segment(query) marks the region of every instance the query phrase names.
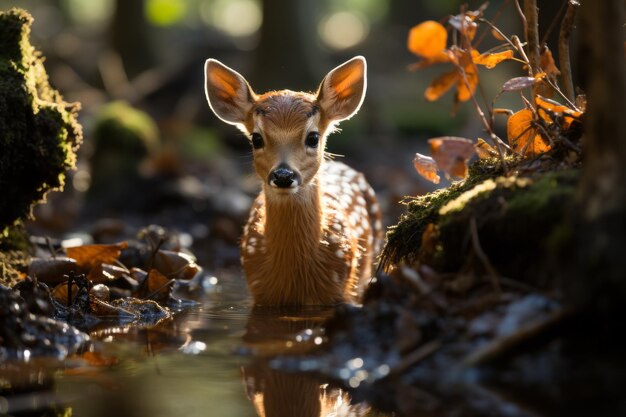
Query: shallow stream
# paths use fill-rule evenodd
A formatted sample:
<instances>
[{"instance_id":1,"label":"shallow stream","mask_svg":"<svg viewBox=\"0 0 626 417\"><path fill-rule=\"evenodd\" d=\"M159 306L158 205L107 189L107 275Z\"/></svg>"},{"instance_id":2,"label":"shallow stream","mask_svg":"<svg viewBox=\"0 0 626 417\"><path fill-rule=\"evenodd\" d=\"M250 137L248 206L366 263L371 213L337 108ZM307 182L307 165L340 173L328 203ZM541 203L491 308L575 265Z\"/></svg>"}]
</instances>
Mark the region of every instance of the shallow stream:
<instances>
[{"instance_id":1,"label":"shallow stream","mask_svg":"<svg viewBox=\"0 0 626 417\"><path fill-rule=\"evenodd\" d=\"M150 329L118 328L102 330L95 335L95 354L87 359L69 359L60 364L35 361L5 377L24 385L23 393L0 398L0 415L30 414L39 415L46 409L53 414L80 416L242 416L386 416L373 411L366 403L352 404L349 395L343 390L304 374L288 374L270 369L263 357L283 351L299 352L319 343L324 339L318 324L333 311L316 309L285 312L252 309L243 278L235 273L210 280L204 295L197 300L199 304L176 315L173 320L163 322Z\"/></svg>"}]
</instances>

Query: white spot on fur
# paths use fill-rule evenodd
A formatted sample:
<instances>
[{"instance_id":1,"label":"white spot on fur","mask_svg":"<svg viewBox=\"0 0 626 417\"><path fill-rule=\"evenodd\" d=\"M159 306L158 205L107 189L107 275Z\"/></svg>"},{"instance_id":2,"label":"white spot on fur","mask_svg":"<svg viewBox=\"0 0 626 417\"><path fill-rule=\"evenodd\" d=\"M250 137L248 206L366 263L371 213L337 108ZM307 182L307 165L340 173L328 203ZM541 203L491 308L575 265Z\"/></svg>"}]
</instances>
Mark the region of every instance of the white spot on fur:
<instances>
[{"instance_id":1,"label":"white spot on fur","mask_svg":"<svg viewBox=\"0 0 626 417\"><path fill-rule=\"evenodd\" d=\"M344 258L344 252L340 249L338 249L335 253L336 256L341 259Z\"/></svg>"},{"instance_id":2,"label":"white spot on fur","mask_svg":"<svg viewBox=\"0 0 626 417\"><path fill-rule=\"evenodd\" d=\"M379 212L380 208L380 207L378 203L374 202L370 207L370 212L375 214Z\"/></svg>"},{"instance_id":3,"label":"white spot on fur","mask_svg":"<svg viewBox=\"0 0 626 417\"><path fill-rule=\"evenodd\" d=\"M248 254L251 255L253 255L255 253L255 249L254 246L250 245L248 245L246 249Z\"/></svg>"},{"instance_id":4,"label":"white spot on fur","mask_svg":"<svg viewBox=\"0 0 626 417\"><path fill-rule=\"evenodd\" d=\"M361 205L359 206L364 206L366 205L366 201L365 200L362 196L358 196L356 200L357 202L357 204Z\"/></svg>"},{"instance_id":5,"label":"white spot on fur","mask_svg":"<svg viewBox=\"0 0 626 417\"><path fill-rule=\"evenodd\" d=\"M378 219L377 219L374 225L374 228L377 230L381 230L382 228L382 224L380 220Z\"/></svg>"}]
</instances>

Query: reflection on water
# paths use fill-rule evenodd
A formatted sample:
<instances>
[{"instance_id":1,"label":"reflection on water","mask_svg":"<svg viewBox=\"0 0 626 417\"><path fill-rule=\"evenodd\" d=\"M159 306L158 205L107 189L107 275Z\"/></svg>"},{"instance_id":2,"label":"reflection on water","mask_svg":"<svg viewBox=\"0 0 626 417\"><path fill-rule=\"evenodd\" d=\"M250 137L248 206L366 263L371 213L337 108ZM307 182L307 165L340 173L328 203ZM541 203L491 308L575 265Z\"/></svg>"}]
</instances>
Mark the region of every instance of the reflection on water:
<instances>
[{"instance_id":1,"label":"reflection on water","mask_svg":"<svg viewBox=\"0 0 626 417\"><path fill-rule=\"evenodd\" d=\"M332 309L313 308L296 310L274 309L260 309L256 308L251 311L247 324L247 332L243 339L247 345L254 350L258 359L243 367L244 379L248 396L260 417L276 417L299 416L305 417L336 416L364 416L369 408L363 404L351 404L349 395L340 389L306 375L280 372L272 369L259 357L284 352L297 353L306 352L322 342L321 324L332 313Z\"/></svg>"},{"instance_id":2,"label":"reflection on water","mask_svg":"<svg viewBox=\"0 0 626 417\"><path fill-rule=\"evenodd\" d=\"M333 311L329 309L284 310L252 309L242 277L220 283L220 291L202 301L200 306L179 314L173 321L164 322L150 329L111 329L100 333L97 349L101 354L101 364L116 364L102 367L96 362L89 364L76 360L65 361L55 373L50 365L45 365L45 375L40 384L31 379L31 388L22 394L14 393L0 400L3 404L0 414L30 410L52 404L56 413L69 406L73 416L242 416L280 417L285 416L364 416L369 412L366 404L351 404L347 392L306 375L281 373L270 368L264 358L280 352L304 352L321 343L324 337L319 325Z\"/></svg>"}]
</instances>

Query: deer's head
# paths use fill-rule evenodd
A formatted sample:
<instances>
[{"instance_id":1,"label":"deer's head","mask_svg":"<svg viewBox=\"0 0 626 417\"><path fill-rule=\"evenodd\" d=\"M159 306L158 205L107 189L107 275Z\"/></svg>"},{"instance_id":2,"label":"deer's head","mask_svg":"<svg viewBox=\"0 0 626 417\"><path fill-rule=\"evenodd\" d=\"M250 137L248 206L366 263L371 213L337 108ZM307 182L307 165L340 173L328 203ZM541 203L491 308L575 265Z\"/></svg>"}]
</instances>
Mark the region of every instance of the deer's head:
<instances>
[{"instance_id":1,"label":"deer's head","mask_svg":"<svg viewBox=\"0 0 626 417\"><path fill-rule=\"evenodd\" d=\"M264 189L267 197L296 194L313 182L323 159L327 135L332 132L337 123L354 115L362 103L366 89L366 62L363 57L357 56L329 72L321 83L316 93L295 92L287 90L269 92L261 95L255 93L242 75L214 59L207 59L205 66L205 91L209 105L215 114L224 122L235 125L249 138L253 151L255 171L264 183Z\"/></svg>"}]
</instances>

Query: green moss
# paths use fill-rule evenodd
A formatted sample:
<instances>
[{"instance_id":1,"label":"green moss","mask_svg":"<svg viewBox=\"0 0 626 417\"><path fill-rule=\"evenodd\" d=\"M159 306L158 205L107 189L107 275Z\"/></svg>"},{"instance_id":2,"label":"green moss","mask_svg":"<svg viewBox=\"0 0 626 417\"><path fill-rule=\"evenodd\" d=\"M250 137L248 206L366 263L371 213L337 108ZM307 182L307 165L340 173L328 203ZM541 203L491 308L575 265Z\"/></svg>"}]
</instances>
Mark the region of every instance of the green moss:
<instances>
[{"instance_id":1,"label":"green moss","mask_svg":"<svg viewBox=\"0 0 626 417\"><path fill-rule=\"evenodd\" d=\"M6 228L18 219L28 217L33 205L44 200L47 191L63 189L65 171L75 168L75 152L82 141L82 130L77 121L78 104L66 103L58 92L50 86L41 55L28 41L33 17L21 9L13 9L7 12L0 12L0 188L2 195L0 199L0 231L6 232Z\"/></svg>"},{"instance_id":2,"label":"green moss","mask_svg":"<svg viewBox=\"0 0 626 417\"><path fill-rule=\"evenodd\" d=\"M471 239L470 222L476 220L478 237L482 249L499 272L505 276L529 280L538 285L542 285L550 273L550 260L555 251L554 244L562 233L562 228L566 221L566 215L573 201L579 170L550 172L534 178L521 178L517 177L499 178L478 185L449 204L450 209L440 214L438 225L438 238L442 247L438 270L455 271L463 267L474 250Z\"/></svg>"},{"instance_id":3,"label":"green moss","mask_svg":"<svg viewBox=\"0 0 626 417\"><path fill-rule=\"evenodd\" d=\"M138 175L139 165L145 157L156 150L159 144L158 129L152 118L146 113L122 101L117 101L104 106L99 112L96 117L93 134L94 142L94 152L91 159L92 179L90 194L99 194L102 190L115 186L118 181L133 181Z\"/></svg>"},{"instance_id":4,"label":"green moss","mask_svg":"<svg viewBox=\"0 0 626 417\"><path fill-rule=\"evenodd\" d=\"M403 261L412 262L416 260L421 246L423 233L429 223L436 223L439 218L439 212L441 208L478 184L488 179L502 175L503 171L500 163L496 158L486 160L478 160L470 165L468 177L464 180L456 182L447 188L437 190L422 196L407 198L405 202L407 206L407 213L402 216L397 224L389 228L386 237L386 244L381 256L380 268L387 269L392 265Z\"/></svg>"}]
</instances>

